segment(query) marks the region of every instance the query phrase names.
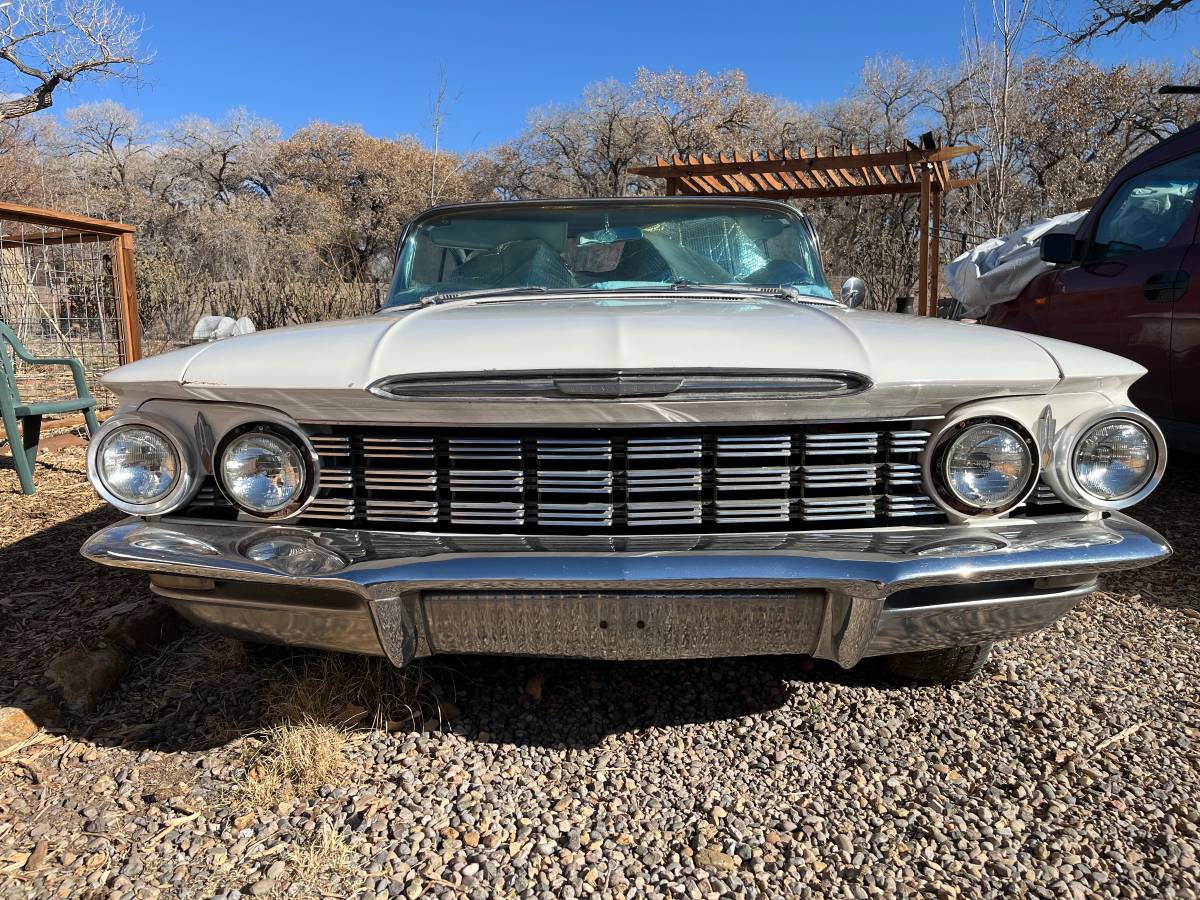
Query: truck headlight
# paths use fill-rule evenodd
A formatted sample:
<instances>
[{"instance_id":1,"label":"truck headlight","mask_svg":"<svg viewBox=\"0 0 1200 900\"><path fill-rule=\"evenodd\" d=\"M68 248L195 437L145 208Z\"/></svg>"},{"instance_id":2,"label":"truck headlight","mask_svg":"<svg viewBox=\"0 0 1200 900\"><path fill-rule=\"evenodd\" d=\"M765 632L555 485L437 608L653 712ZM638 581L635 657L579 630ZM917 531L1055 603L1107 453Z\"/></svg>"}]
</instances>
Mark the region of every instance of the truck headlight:
<instances>
[{"instance_id":1,"label":"truck headlight","mask_svg":"<svg viewBox=\"0 0 1200 900\"><path fill-rule=\"evenodd\" d=\"M978 421L974 423L965 422L959 431L944 439L935 456L934 484L940 488L944 500L959 511L974 514L984 513L993 514L1012 508L1025 496L1036 474L1035 455L1030 439L1013 427L993 421Z\"/></svg>"},{"instance_id":2,"label":"truck headlight","mask_svg":"<svg viewBox=\"0 0 1200 900\"><path fill-rule=\"evenodd\" d=\"M178 484L182 468L180 454L166 434L146 425L134 424L116 427L101 439L93 459L95 472L100 484L115 500L131 507L149 507L166 498Z\"/></svg>"},{"instance_id":3,"label":"truck headlight","mask_svg":"<svg viewBox=\"0 0 1200 900\"><path fill-rule=\"evenodd\" d=\"M1114 418L1101 421L1086 431L1076 444L1072 459L1073 473L1079 488L1096 499L1107 502L1120 501L1133 496L1146 487L1154 475L1158 464L1158 453L1155 439L1146 428L1131 419Z\"/></svg>"},{"instance_id":4,"label":"truck headlight","mask_svg":"<svg viewBox=\"0 0 1200 900\"><path fill-rule=\"evenodd\" d=\"M286 510L301 499L308 479L305 455L295 442L264 426L254 426L229 440L220 455L219 470L222 487L233 502L250 513L265 516Z\"/></svg>"}]
</instances>

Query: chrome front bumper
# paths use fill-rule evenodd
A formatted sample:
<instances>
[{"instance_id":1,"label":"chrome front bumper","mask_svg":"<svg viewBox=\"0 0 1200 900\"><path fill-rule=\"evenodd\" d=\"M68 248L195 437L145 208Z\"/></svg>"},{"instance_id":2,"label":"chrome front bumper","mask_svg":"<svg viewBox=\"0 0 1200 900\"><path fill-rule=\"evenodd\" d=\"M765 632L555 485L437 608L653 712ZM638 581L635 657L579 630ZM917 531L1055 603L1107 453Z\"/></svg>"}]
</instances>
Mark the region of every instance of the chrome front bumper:
<instances>
[{"instance_id":1,"label":"chrome front bumper","mask_svg":"<svg viewBox=\"0 0 1200 900\"><path fill-rule=\"evenodd\" d=\"M431 653L503 653L620 659L804 653L851 666L864 656L955 646L1013 637L1046 626L1070 610L1104 572L1137 568L1169 557L1171 549L1159 534L1122 514L1098 518L1064 517L983 527L856 530L819 533L643 536L616 538L409 534L173 520L128 519L96 533L83 547L84 556L101 564L150 572L154 590L195 621L238 637L386 656L398 665Z\"/></svg>"}]
</instances>

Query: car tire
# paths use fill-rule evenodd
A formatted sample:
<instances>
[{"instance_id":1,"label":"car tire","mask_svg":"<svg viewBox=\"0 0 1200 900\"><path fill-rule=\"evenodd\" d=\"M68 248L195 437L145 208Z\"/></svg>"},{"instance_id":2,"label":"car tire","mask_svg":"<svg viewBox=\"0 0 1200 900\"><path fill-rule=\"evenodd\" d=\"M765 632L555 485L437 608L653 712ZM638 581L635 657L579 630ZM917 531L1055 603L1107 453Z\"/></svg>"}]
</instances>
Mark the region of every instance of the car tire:
<instances>
[{"instance_id":1,"label":"car tire","mask_svg":"<svg viewBox=\"0 0 1200 900\"><path fill-rule=\"evenodd\" d=\"M952 683L970 680L979 672L989 658L993 645L990 641L982 644L892 655L885 658L887 668L893 675L913 681L932 683Z\"/></svg>"}]
</instances>

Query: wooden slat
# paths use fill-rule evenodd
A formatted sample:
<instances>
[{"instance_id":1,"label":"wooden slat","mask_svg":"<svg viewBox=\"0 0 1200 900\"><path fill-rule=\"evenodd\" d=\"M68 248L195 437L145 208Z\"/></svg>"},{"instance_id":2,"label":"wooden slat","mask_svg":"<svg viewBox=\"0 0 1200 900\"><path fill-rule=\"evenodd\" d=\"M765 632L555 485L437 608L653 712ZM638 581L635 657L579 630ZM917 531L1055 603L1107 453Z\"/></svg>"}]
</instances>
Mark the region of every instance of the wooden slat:
<instances>
[{"instance_id":1,"label":"wooden slat","mask_svg":"<svg viewBox=\"0 0 1200 900\"><path fill-rule=\"evenodd\" d=\"M742 173L735 173L730 176L737 184L740 190L751 193L759 189L758 185L749 175ZM740 162L739 154L735 153L730 157L730 162Z\"/></svg>"},{"instance_id":2,"label":"wooden slat","mask_svg":"<svg viewBox=\"0 0 1200 900\"><path fill-rule=\"evenodd\" d=\"M811 175L800 169L789 170L786 174L798 183L802 188L811 189L818 186L815 175ZM804 155L802 150L798 149L798 158L803 158ZM788 155L785 150L784 155L784 159L788 159Z\"/></svg>"},{"instance_id":3,"label":"wooden slat","mask_svg":"<svg viewBox=\"0 0 1200 900\"><path fill-rule=\"evenodd\" d=\"M939 298L940 276L940 246L941 212L943 191L939 189L934 191L931 198L932 206L932 221L930 237L930 250L929 289L931 300L931 315L937 315L937 307Z\"/></svg>"},{"instance_id":4,"label":"wooden slat","mask_svg":"<svg viewBox=\"0 0 1200 900\"><path fill-rule=\"evenodd\" d=\"M918 315L928 315L929 220L930 206L930 173L928 168L923 167L921 172L919 218L919 286Z\"/></svg>"},{"instance_id":5,"label":"wooden slat","mask_svg":"<svg viewBox=\"0 0 1200 900\"><path fill-rule=\"evenodd\" d=\"M849 165L838 168L838 172L846 183L850 185L856 185L858 182L853 173L853 159L855 155L852 147L850 154L843 154L844 158L851 160ZM836 157L840 154L838 147L831 147L831 156Z\"/></svg>"},{"instance_id":6,"label":"wooden slat","mask_svg":"<svg viewBox=\"0 0 1200 900\"><path fill-rule=\"evenodd\" d=\"M737 192L753 191L752 183L750 183L748 177L741 173L732 170L727 174L721 176L723 180L732 191ZM732 157L726 159L724 153L718 153L718 160L729 165L733 165L734 161Z\"/></svg>"},{"instance_id":7,"label":"wooden slat","mask_svg":"<svg viewBox=\"0 0 1200 900\"><path fill-rule=\"evenodd\" d=\"M112 240L113 234L105 233L80 231L72 229L59 229L47 232L33 231L26 234L0 234L0 247L6 248L15 247L67 245L76 245L106 242Z\"/></svg>"},{"instance_id":8,"label":"wooden slat","mask_svg":"<svg viewBox=\"0 0 1200 900\"><path fill-rule=\"evenodd\" d=\"M919 182L915 184L901 184L869 185L849 187L837 187L754 192L753 196L768 199L805 199L862 196L896 195L919 194L922 187ZM954 182L952 186L957 187L967 186L963 183Z\"/></svg>"},{"instance_id":9,"label":"wooden slat","mask_svg":"<svg viewBox=\"0 0 1200 900\"><path fill-rule=\"evenodd\" d=\"M818 187L828 189L834 187L834 183L821 168L811 168L806 170L811 176ZM797 148L797 157L800 161L808 159L802 148ZM807 160L811 163L815 160Z\"/></svg>"},{"instance_id":10,"label":"wooden slat","mask_svg":"<svg viewBox=\"0 0 1200 900\"><path fill-rule=\"evenodd\" d=\"M738 164L738 168L745 174L785 171L813 171L814 167L825 170L864 165L907 165L926 162L938 162L953 159L975 152L981 149L972 145L963 145L926 151L919 150L889 151L870 154L844 154L818 157L805 157L803 153L786 160L753 160ZM671 177L697 175L710 175L726 173L730 164L711 161L694 163L635 167L630 169L630 173L655 177Z\"/></svg>"},{"instance_id":11,"label":"wooden slat","mask_svg":"<svg viewBox=\"0 0 1200 900\"><path fill-rule=\"evenodd\" d=\"M132 233L136 230L134 226L130 225L18 204L10 203L0 203L0 220L6 220L66 229L76 229L82 231L104 232L111 236Z\"/></svg>"},{"instance_id":12,"label":"wooden slat","mask_svg":"<svg viewBox=\"0 0 1200 900\"><path fill-rule=\"evenodd\" d=\"M781 170L774 172L767 172L761 173L761 177L769 184L772 190L781 191L791 190L793 186ZM772 152L768 151L768 159L772 160L776 158Z\"/></svg>"},{"instance_id":13,"label":"wooden slat","mask_svg":"<svg viewBox=\"0 0 1200 900\"><path fill-rule=\"evenodd\" d=\"M134 238L132 233L123 233L113 238L114 268L120 291L122 334L122 363L131 362L142 358L141 328L137 293L134 254Z\"/></svg>"}]
</instances>

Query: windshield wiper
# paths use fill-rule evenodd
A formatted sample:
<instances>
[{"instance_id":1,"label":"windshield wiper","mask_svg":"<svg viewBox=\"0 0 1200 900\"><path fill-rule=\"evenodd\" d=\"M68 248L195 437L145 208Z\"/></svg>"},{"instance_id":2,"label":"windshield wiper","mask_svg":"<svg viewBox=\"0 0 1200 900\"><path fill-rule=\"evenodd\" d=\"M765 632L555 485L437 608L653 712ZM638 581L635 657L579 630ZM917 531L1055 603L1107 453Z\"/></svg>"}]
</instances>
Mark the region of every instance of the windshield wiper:
<instances>
[{"instance_id":1,"label":"windshield wiper","mask_svg":"<svg viewBox=\"0 0 1200 900\"><path fill-rule=\"evenodd\" d=\"M730 284L709 284L691 281L686 279L677 279L669 284L671 290L698 290L729 293L740 295L751 294L765 294L800 303L818 302L838 306L837 301L822 297L803 293L793 285L788 284L772 285L762 285L738 283Z\"/></svg>"},{"instance_id":2,"label":"windshield wiper","mask_svg":"<svg viewBox=\"0 0 1200 900\"><path fill-rule=\"evenodd\" d=\"M423 296L419 300L420 305L428 306L443 302L474 297L493 296L509 296L527 293L544 293L548 291L548 287L536 285L529 285L506 288L489 288L458 291L439 292Z\"/></svg>"}]
</instances>

